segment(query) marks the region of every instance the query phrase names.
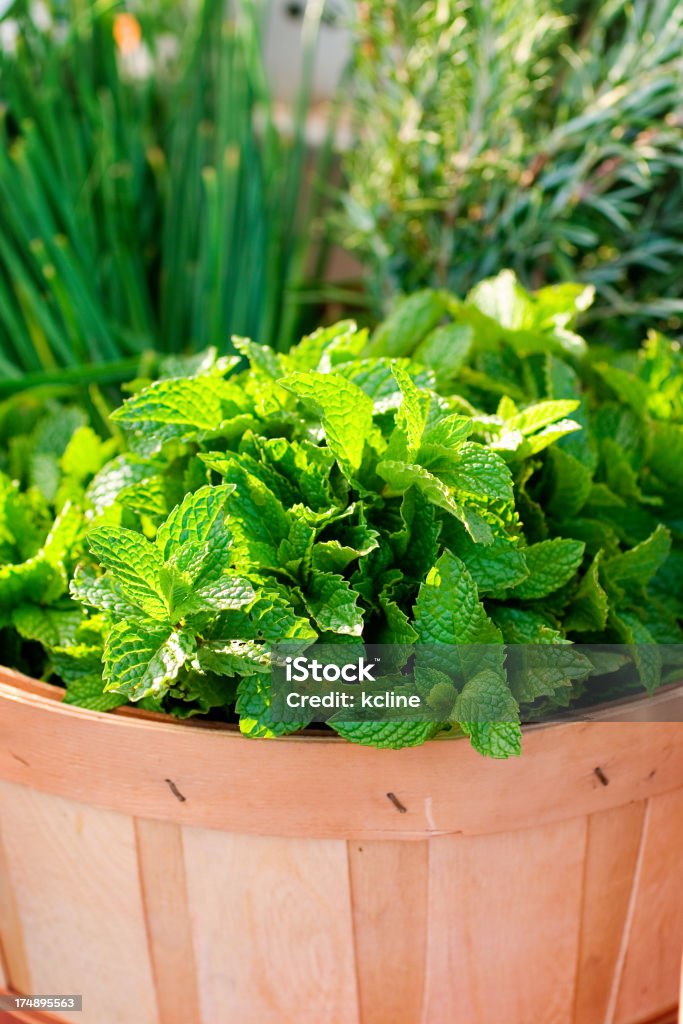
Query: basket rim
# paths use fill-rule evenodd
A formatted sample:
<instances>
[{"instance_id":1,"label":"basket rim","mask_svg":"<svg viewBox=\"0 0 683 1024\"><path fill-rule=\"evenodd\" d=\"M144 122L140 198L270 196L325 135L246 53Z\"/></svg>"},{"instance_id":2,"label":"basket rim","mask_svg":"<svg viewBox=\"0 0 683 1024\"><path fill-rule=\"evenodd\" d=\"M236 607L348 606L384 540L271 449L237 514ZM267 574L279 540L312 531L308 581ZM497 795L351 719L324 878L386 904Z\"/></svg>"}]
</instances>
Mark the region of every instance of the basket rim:
<instances>
[{"instance_id":1,"label":"basket rim","mask_svg":"<svg viewBox=\"0 0 683 1024\"><path fill-rule=\"evenodd\" d=\"M446 834L492 834L603 811L683 787L683 722L576 721L525 729L523 755L507 762L482 758L466 742L440 741L402 750L375 750L324 735L294 736L285 740L254 742L230 727L180 722L148 713L102 713L63 704L57 697L60 689L0 667L0 779L135 817L250 834L331 838L423 839Z\"/></svg>"}]
</instances>

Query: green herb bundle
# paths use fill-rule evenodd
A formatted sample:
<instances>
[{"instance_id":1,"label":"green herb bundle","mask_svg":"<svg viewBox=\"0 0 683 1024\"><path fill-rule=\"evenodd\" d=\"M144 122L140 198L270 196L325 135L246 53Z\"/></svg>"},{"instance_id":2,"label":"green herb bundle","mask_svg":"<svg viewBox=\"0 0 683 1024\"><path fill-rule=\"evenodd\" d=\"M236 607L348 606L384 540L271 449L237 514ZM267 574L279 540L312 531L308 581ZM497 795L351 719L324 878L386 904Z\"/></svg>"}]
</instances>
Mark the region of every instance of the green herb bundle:
<instances>
[{"instance_id":1,"label":"green herb bundle","mask_svg":"<svg viewBox=\"0 0 683 1024\"><path fill-rule=\"evenodd\" d=\"M527 287L576 280L594 284L598 293L590 315L590 335L632 347L650 325L678 334L683 304L678 268L683 250L682 177L683 128L679 99L683 85L683 4L678 0L588 0L429 0L423 3L370 1L358 6L356 55L349 88L358 139L344 157L347 183L333 234L365 263L375 310L384 310L392 295L430 285L464 294L477 282L511 266Z\"/></svg>"},{"instance_id":2,"label":"green herb bundle","mask_svg":"<svg viewBox=\"0 0 683 1024\"><path fill-rule=\"evenodd\" d=\"M167 377L143 386L112 415L128 447L100 469L103 444L79 431L70 444L86 447L78 463L97 471L69 488L69 501L49 533L34 529L29 547L18 546L23 521L13 509L38 500L4 479L5 520L17 538L0 573L0 600L6 637L43 643L36 670L65 682L68 701L103 710L131 700L183 716L200 713L238 722L244 734L266 737L294 730L271 720L269 645L279 641L424 645L613 643L649 646L681 643L683 612L682 357L676 346L653 334L643 349L609 365L573 332L574 319L590 298L580 286L551 287L528 295L509 272L480 285L462 302L443 292L417 292L369 337L348 321L316 332L285 355L237 337L235 357L203 356L167 367ZM591 686L590 668L581 672L538 672L514 693L504 670L477 674L440 704L434 723L331 723L347 739L382 746L414 745L444 729L464 731L482 753L503 757L520 749L519 719L538 708L565 707ZM655 656L637 664L642 685L653 691L663 679L661 659Z\"/></svg>"},{"instance_id":3,"label":"green herb bundle","mask_svg":"<svg viewBox=\"0 0 683 1024\"><path fill-rule=\"evenodd\" d=\"M314 202L301 202L307 170L304 132L311 70L305 70L291 131L279 130L263 66L261 36L267 14L252 0L239 4L239 15L228 20L223 0L202 0L197 4L145 3L138 19L117 4L84 4L79 0L41 5L16 0L1 24L17 32L12 46L0 47L0 203L4 212L0 236L0 363L4 392L63 377L65 367L72 380L126 380L136 373L141 352L192 352L214 344L228 346L231 333L249 333L274 346L288 347L300 309L297 290L311 247ZM308 19L305 64L311 62L316 33L315 12ZM33 21L37 7L43 12L38 26Z\"/></svg>"}]
</instances>

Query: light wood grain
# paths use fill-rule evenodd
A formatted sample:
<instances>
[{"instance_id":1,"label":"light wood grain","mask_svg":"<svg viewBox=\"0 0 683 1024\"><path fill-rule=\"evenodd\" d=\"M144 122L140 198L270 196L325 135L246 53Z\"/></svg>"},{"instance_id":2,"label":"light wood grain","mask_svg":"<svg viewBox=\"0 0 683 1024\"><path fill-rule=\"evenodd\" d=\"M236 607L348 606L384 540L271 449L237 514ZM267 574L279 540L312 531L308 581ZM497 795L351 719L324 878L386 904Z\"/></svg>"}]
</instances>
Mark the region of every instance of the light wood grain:
<instances>
[{"instance_id":1,"label":"light wood grain","mask_svg":"<svg viewBox=\"0 0 683 1024\"><path fill-rule=\"evenodd\" d=\"M158 1024L139 882L133 821L115 813L92 808L7 783L0 783L0 802L6 858L23 935L32 991L39 993L82 993L84 1011L62 1014L64 1020L84 1024Z\"/></svg>"},{"instance_id":2,"label":"light wood grain","mask_svg":"<svg viewBox=\"0 0 683 1024\"><path fill-rule=\"evenodd\" d=\"M579 916L587 824L581 819L512 833L481 837L444 837L431 840L426 1019L430 1024L531 1024L571 1024L580 923Z\"/></svg>"},{"instance_id":3,"label":"light wood grain","mask_svg":"<svg viewBox=\"0 0 683 1024\"><path fill-rule=\"evenodd\" d=\"M676 1003L679 991L681 954L683 947L683 790L653 799L647 810L642 855L619 988L614 1024L624 1024L661 1013Z\"/></svg>"},{"instance_id":4,"label":"light wood grain","mask_svg":"<svg viewBox=\"0 0 683 1024\"><path fill-rule=\"evenodd\" d=\"M677 993L683 935L683 723L570 724L526 731L523 758L503 763L483 759L462 742L446 741L404 751L377 751L311 735L266 744L245 740L230 729L169 722L160 716L106 715L62 705L59 691L0 669L0 855L0 942L5 982L24 991L84 991L86 1011L71 1017L80 1024L458 1024L640 1024L671 1013Z\"/></svg>"},{"instance_id":5,"label":"light wood grain","mask_svg":"<svg viewBox=\"0 0 683 1024\"><path fill-rule=\"evenodd\" d=\"M185 865L197 960L202 1024L233 1021L243 1024L357 1024L358 1014L346 843L225 835L205 829L184 829Z\"/></svg>"},{"instance_id":6,"label":"light wood grain","mask_svg":"<svg viewBox=\"0 0 683 1024\"><path fill-rule=\"evenodd\" d=\"M0 974L2 978L2 986L11 986L19 992L31 992L32 984L26 954L22 924L19 917L15 886L15 880L12 876L3 838L3 832L7 833L13 826L12 816L3 814L3 807L0 790Z\"/></svg>"},{"instance_id":7,"label":"light wood grain","mask_svg":"<svg viewBox=\"0 0 683 1024\"><path fill-rule=\"evenodd\" d=\"M598 812L677 789L683 778L683 723L582 723L548 727L525 734L523 757L502 763L480 757L466 741L446 740L399 751L377 750L314 737L298 737L258 744L233 732L99 713L68 706L0 681L0 778L146 819L151 818L239 833L349 839L425 838L447 833L484 834ZM610 785L601 785L594 773L608 755ZM394 791L407 811L401 814L386 796ZM187 797L183 803L175 797L168 779Z\"/></svg>"},{"instance_id":8,"label":"light wood grain","mask_svg":"<svg viewBox=\"0 0 683 1024\"><path fill-rule=\"evenodd\" d=\"M587 842L581 908L581 927L574 1012L574 1024L605 1024L610 1006L610 997L628 913L643 828L645 803L638 803L591 816L588 820Z\"/></svg>"},{"instance_id":9,"label":"light wood grain","mask_svg":"<svg viewBox=\"0 0 683 1024\"><path fill-rule=\"evenodd\" d=\"M14 1010L10 1012L6 1011L0 1010L0 1024L62 1024L62 1020L44 1012L35 1013L23 1010ZM0 995L10 995L11 993L5 989L0 988Z\"/></svg>"},{"instance_id":10,"label":"light wood grain","mask_svg":"<svg viewBox=\"0 0 683 1024\"><path fill-rule=\"evenodd\" d=\"M135 827L147 930L156 989L157 1004L162 1024L186 1024L200 1019L196 977L196 969L187 896L181 828L173 823L136 820Z\"/></svg>"},{"instance_id":11,"label":"light wood grain","mask_svg":"<svg viewBox=\"0 0 683 1024\"><path fill-rule=\"evenodd\" d=\"M426 951L429 852L428 843L360 841L348 844L356 963L362 1024L421 1024Z\"/></svg>"}]
</instances>

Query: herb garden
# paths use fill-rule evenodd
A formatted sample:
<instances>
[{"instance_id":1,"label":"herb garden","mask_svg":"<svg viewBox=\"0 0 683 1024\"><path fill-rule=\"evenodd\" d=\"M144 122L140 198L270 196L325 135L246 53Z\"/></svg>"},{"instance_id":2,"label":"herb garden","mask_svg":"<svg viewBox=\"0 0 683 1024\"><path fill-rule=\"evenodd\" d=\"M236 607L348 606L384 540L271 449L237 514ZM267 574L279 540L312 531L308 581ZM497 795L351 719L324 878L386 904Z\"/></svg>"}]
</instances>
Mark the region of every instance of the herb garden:
<instances>
[{"instance_id":1,"label":"herb garden","mask_svg":"<svg viewBox=\"0 0 683 1024\"><path fill-rule=\"evenodd\" d=\"M285 1024L442 1024L673 1024L683 952L683 396L680 160L683 131L676 100L683 85L681 3L381 3L289 5L301 35L293 103L275 94L268 56L276 4L93 5L0 3L0 369L0 1018L93 1024ZM368 678L421 707L419 715L335 713L282 715L274 682L288 655L375 664ZM332 99L320 101L319 53L350 39L349 64ZM1 1001L65 991L83 993L83 1009Z\"/></svg>"}]
</instances>

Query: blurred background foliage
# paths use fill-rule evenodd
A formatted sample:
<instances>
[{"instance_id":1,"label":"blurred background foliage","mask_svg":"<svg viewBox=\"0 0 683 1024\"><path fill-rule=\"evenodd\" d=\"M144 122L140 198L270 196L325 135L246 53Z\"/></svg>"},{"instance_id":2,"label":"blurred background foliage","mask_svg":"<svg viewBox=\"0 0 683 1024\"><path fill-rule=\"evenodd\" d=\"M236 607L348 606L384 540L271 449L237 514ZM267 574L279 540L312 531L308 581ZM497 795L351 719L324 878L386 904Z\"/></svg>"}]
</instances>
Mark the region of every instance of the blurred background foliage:
<instances>
[{"instance_id":1,"label":"blurred background foliage","mask_svg":"<svg viewBox=\"0 0 683 1024\"><path fill-rule=\"evenodd\" d=\"M479 280L510 266L530 288L567 279L593 283L598 291L587 332L604 340L635 345L651 325L678 334L683 318L683 3L676 0L395 0L362 0L357 4L356 45L350 82L354 125L358 138L343 160L348 183L333 229L364 264L375 312L385 309L396 291L409 291L427 285L450 288L462 295Z\"/></svg>"},{"instance_id":2,"label":"blurred background foliage","mask_svg":"<svg viewBox=\"0 0 683 1024\"><path fill-rule=\"evenodd\" d=\"M315 321L354 310L369 321L384 315L397 294L433 285L464 295L476 282L510 266L528 288L570 279L595 284L598 298L579 327L595 340L633 348L650 327L681 335L683 306L683 0L318 0L99 0L0 0L0 396L31 385L101 385L155 373L156 354L190 354L213 344L226 351L234 332L284 350ZM319 25L355 39L350 66L322 116L312 94ZM301 53L292 56L286 120L273 94L273 21L273 12L300 20ZM328 256L349 253L356 269L331 272Z\"/></svg>"},{"instance_id":3,"label":"blurred background foliage","mask_svg":"<svg viewBox=\"0 0 683 1024\"><path fill-rule=\"evenodd\" d=\"M306 153L304 133L312 59L322 4L309 5L304 26L305 41L301 87L286 131L278 128L261 56L268 4L244 0L229 18L222 0L198 0L193 4L145 0L135 7L90 0L63 0L49 4L15 0L0 23L0 368L4 392L29 381L121 379L132 376L141 352L196 352L215 342L226 348L232 333L249 335L277 347L288 347L298 327L298 288L311 251L316 197L301 201Z\"/></svg>"}]
</instances>

